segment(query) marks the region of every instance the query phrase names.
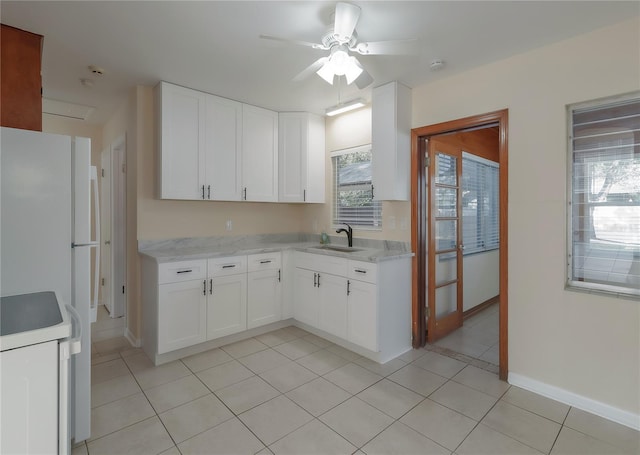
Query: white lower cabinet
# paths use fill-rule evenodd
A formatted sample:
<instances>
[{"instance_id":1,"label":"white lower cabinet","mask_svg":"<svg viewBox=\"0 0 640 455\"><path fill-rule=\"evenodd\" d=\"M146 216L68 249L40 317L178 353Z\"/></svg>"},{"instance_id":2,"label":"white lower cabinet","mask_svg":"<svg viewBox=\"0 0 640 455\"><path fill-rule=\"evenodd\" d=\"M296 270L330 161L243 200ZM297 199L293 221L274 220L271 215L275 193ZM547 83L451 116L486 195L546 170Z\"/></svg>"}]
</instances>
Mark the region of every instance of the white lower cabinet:
<instances>
[{"instance_id":1,"label":"white lower cabinet","mask_svg":"<svg viewBox=\"0 0 640 455\"><path fill-rule=\"evenodd\" d=\"M154 259L143 258L142 274L143 298L143 349L155 363L167 361L166 353L292 317L335 342L379 362L385 362L411 349L411 258L407 257L375 263L350 260L334 256L301 252L276 252L158 264Z\"/></svg>"},{"instance_id":2,"label":"white lower cabinet","mask_svg":"<svg viewBox=\"0 0 640 455\"><path fill-rule=\"evenodd\" d=\"M349 289L347 317L348 325L346 338L351 342L373 351L378 351L377 329L378 325L377 310L376 306L377 302L377 297L376 293L377 289L375 284L353 280L349 280L348 285Z\"/></svg>"},{"instance_id":3,"label":"white lower cabinet","mask_svg":"<svg viewBox=\"0 0 640 455\"><path fill-rule=\"evenodd\" d=\"M312 326L317 326L318 322L320 302L320 294L317 288L317 272L297 267L296 266L294 274L294 318L299 321Z\"/></svg>"},{"instance_id":4,"label":"white lower cabinet","mask_svg":"<svg viewBox=\"0 0 640 455\"><path fill-rule=\"evenodd\" d=\"M248 273L248 279L247 277L249 298L248 303L247 328L252 328L264 325L281 320L281 271L278 269L268 269Z\"/></svg>"},{"instance_id":5,"label":"white lower cabinet","mask_svg":"<svg viewBox=\"0 0 640 455\"><path fill-rule=\"evenodd\" d=\"M320 296L319 315L318 328L341 338L347 338L347 279L343 277L324 273L322 273L318 285Z\"/></svg>"},{"instance_id":6,"label":"white lower cabinet","mask_svg":"<svg viewBox=\"0 0 640 455\"><path fill-rule=\"evenodd\" d=\"M206 318L207 311L206 280L197 280L185 281L163 284L159 285L158 294L158 329L157 349L158 353L164 353L196 344L205 341L207 337Z\"/></svg>"},{"instance_id":7,"label":"white lower cabinet","mask_svg":"<svg viewBox=\"0 0 640 455\"><path fill-rule=\"evenodd\" d=\"M210 293L208 297L206 319L206 326L207 340L213 339L243 331L247 329L247 286L246 273L210 278Z\"/></svg>"}]
</instances>

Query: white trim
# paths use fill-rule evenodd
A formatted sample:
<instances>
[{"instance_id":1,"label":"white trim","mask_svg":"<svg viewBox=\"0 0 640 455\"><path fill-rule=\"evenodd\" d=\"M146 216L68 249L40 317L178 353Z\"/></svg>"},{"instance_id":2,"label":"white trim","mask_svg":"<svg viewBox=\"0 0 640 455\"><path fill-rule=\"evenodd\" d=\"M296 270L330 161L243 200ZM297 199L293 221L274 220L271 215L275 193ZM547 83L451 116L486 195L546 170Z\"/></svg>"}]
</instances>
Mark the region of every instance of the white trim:
<instances>
[{"instance_id":1,"label":"white trim","mask_svg":"<svg viewBox=\"0 0 640 455\"><path fill-rule=\"evenodd\" d=\"M640 414L635 414L572 392L566 390L555 386L544 383L516 373L510 372L508 376L508 383L543 396L596 415L636 430L640 430Z\"/></svg>"},{"instance_id":2,"label":"white trim","mask_svg":"<svg viewBox=\"0 0 640 455\"><path fill-rule=\"evenodd\" d=\"M138 348L142 346L141 341L141 340L135 337L129 329L130 328L125 328L124 335L125 338L130 342L132 346Z\"/></svg>"}]
</instances>

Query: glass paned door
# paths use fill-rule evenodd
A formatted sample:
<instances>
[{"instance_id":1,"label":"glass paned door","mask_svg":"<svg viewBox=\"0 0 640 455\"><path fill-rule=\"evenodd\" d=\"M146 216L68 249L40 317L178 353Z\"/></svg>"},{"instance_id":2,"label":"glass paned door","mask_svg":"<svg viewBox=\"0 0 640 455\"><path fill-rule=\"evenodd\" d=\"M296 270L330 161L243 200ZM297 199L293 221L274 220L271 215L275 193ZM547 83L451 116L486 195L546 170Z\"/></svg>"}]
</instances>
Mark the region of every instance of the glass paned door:
<instances>
[{"instance_id":1,"label":"glass paned door","mask_svg":"<svg viewBox=\"0 0 640 455\"><path fill-rule=\"evenodd\" d=\"M461 150L433 138L428 143L429 164L429 191L428 224L429 228L428 265L427 270L431 271L428 276L428 287L427 338L429 342L435 341L462 326L462 247L460 223L461 205Z\"/></svg>"}]
</instances>

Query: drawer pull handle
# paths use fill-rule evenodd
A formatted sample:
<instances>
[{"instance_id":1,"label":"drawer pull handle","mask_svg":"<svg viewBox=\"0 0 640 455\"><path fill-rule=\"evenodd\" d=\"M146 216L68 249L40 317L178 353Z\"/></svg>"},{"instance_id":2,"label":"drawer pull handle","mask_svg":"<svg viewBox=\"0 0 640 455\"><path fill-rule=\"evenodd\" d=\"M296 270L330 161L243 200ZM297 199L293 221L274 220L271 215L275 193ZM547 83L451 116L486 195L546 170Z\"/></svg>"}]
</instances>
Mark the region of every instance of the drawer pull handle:
<instances>
[{"instance_id":1,"label":"drawer pull handle","mask_svg":"<svg viewBox=\"0 0 640 455\"><path fill-rule=\"evenodd\" d=\"M194 271L191 269L187 269L189 270L181 270L176 272L177 274L188 273L190 273Z\"/></svg>"},{"instance_id":2,"label":"drawer pull handle","mask_svg":"<svg viewBox=\"0 0 640 455\"><path fill-rule=\"evenodd\" d=\"M273 262L270 260L264 260L259 262L261 263L259 264L267 264Z\"/></svg>"},{"instance_id":3,"label":"drawer pull handle","mask_svg":"<svg viewBox=\"0 0 640 455\"><path fill-rule=\"evenodd\" d=\"M315 273L314 274L314 287L317 287L317 275L319 274Z\"/></svg>"},{"instance_id":4,"label":"drawer pull handle","mask_svg":"<svg viewBox=\"0 0 640 455\"><path fill-rule=\"evenodd\" d=\"M347 296L349 296L351 291L350 290L350 282L348 279L347 284Z\"/></svg>"},{"instance_id":5,"label":"drawer pull handle","mask_svg":"<svg viewBox=\"0 0 640 455\"><path fill-rule=\"evenodd\" d=\"M207 296L206 295L207 291L206 280L203 280L203 295Z\"/></svg>"},{"instance_id":6,"label":"drawer pull handle","mask_svg":"<svg viewBox=\"0 0 640 455\"><path fill-rule=\"evenodd\" d=\"M213 279L210 279L210 287L209 292L211 296L213 289Z\"/></svg>"},{"instance_id":7,"label":"drawer pull handle","mask_svg":"<svg viewBox=\"0 0 640 455\"><path fill-rule=\"evenodd\" d=\"M234 268L237 266L234 264L230 265L225 265L221 268L225 269L230 268Z\"/></svg>"},{"instance_id":8,"label":"drawer pull handle","mask_svg":"<svg viewBox=\"0 0 640 455\"><path fill-rule=\"evenodd\" d=\"M355 272L360 273L366 274L368 272L365 270L359 269L355 269Z\"/></svg>"},{"instance_id":9,"label":"drawer pull handle","mask_svg":"<svg viewBox=\"0 0 640 455\"><path fill-rule=\"evenodd\" d=\"M278 282L281 282L281 271L279 268L278 273Z\"/></svg>"}]
</instances>

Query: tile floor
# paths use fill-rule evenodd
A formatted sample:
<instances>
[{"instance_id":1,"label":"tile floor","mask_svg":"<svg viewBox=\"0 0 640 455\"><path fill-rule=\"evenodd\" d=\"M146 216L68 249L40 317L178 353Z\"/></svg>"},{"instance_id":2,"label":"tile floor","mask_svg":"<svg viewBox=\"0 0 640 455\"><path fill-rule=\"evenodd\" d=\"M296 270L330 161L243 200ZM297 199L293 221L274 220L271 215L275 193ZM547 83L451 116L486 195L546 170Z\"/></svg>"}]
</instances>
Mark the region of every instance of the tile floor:
<instances>
[{"instance_id":1,"label":"tile floor","mask_svg":"<svg viewBox=\"0 0 640 455\"><path fill-rule=\"evenodd\" d=\"M283 454L458 454L640 454L639 433L630 429L499 381L494 373L427 349L413 350L382 366L295 327L289 327L156 367L141 350L131 348L123 337L93 343L92 392L92 439L74 448L73 454Z\"/></svg>"},{"instance_id":2,"label":"tile floor","mask_svg":"<svg viewBox=\"0 0 640 455\"><path fill-rule=\"evenodd\" d=\"M499 365L499 305L496 303L465 320L462 327L434 343L435 346L448 349L465 355L470 357L488 362L494 365Z\"/></svg>"},{"instance_id":3,"label":"tile floor","mask_svg":"<svg viewBox=\"0 0 640 455\"><path fill-rule=\"evenodd\" d=\"M96 322L91 324L91 332L92 342L124 336L125 318L123 317L111 319L108 312L103 305L98 305Z\"/></svg>"}]
</instances>

